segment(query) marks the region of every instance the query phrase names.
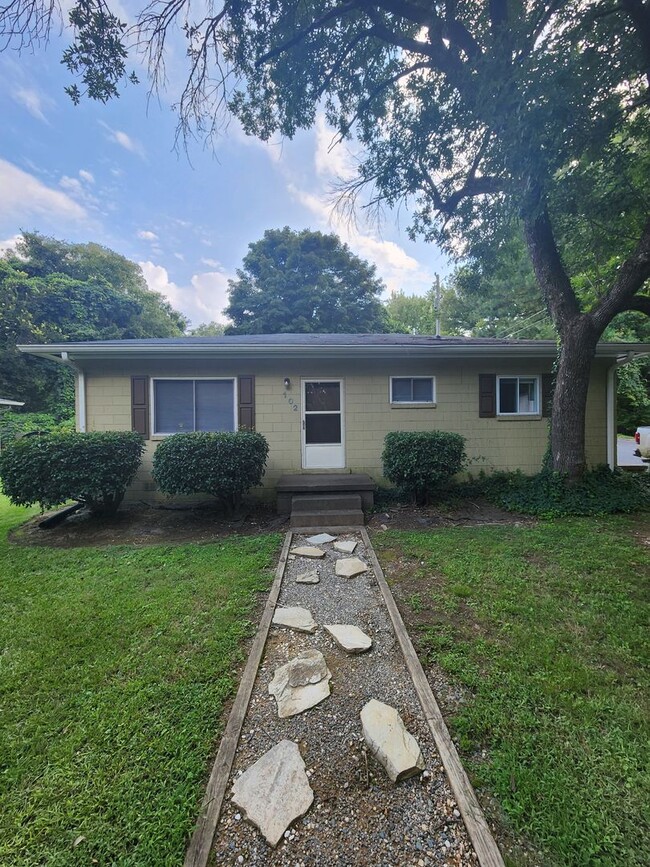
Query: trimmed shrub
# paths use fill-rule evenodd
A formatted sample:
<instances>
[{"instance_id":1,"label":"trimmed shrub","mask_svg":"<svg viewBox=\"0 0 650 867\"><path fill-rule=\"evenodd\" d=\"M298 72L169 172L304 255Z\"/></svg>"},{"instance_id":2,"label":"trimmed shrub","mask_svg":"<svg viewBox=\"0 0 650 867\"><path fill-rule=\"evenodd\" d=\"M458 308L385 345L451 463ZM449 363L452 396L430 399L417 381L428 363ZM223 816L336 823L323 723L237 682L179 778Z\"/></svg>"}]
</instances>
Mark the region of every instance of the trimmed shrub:
<instances>
[{"instance_id":1,"label":"trimmed shrub","mask_svg":"<svg viewBox=\"0 0 650 867\"><path fill-rule=\"evenodd\" d=\"M464 449L465 439L459 434L439 431L417 432L406 432L399 431L388 433L385 438L382 456L384 476L395 485L402 495L415 500L419 505L428 501L433 490L446 482L463 468L466 458Z\"/></svg>"},{"instance_id":2,"label":"trimmed shrub","mask_svg":"<svg viewBox=\"0 0 650 867\"><path fill-rule=\"evenodd\" d=\"M231 514L238 508L245 493L252 487L261 484L265 469L268 452L267 440L259 433L247 431L233 432L203 432L174 434L163 440L156 449L153 460L153 476L160 489L166 494L192 494L203 493L216 497Z\"/></svg>"},{"instance_id":3,"label":"trimmed shrub","mask_svg":"<svg viewBox=\"0 0 650 867\"><path fill-rule=\"evenodd\" d=\"M42 434L25 437L10 444L0 453L0 476L4 492L15 505L31 505L38 502L43 510L71 500L81 501L95 514L113 514L118 508L140 464L144 443L140 435L132 432L104 432L82 433L71 432L58 434Z\"/></svg>"}]
</instances>

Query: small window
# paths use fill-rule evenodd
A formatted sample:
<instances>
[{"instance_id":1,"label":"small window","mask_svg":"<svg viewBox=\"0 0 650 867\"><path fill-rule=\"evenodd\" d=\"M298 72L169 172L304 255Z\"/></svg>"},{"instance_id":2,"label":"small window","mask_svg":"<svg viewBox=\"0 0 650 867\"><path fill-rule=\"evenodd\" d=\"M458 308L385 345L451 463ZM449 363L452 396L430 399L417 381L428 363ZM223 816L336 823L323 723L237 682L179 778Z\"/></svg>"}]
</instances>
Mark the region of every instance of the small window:
<instances>
[{"instance_id":1,"label":"small window","mask_svg":"<svg viewBox=\"0 0 650 867\"><path fill-rule=\"evenodd\" d=\"M182 432L209 431L235 431L235 394L234 379L211 379L155 379L153 383L153 434L170 434Z\"/></svg>"},{"instance_id":2,"label":"small window","mask_svg":"<svg viewBox=\"0 0 650 867\"><path fill-rule=\"evenodd\" d=\"M540 411L539 390L539 377L498 377L497 400L497 415L538 415Z\"/></svg>"},{"instance_id":3,"label":"small window","mask_svg":"<svg viewBox=\"0 0 650 867\"><path fill-rule=\"evenodd\" d=\"M390 399L391 403L424 404L432 404L435 400L435 381L434 377L391 377L390 382Z\"/></svg>"}]
</instances>

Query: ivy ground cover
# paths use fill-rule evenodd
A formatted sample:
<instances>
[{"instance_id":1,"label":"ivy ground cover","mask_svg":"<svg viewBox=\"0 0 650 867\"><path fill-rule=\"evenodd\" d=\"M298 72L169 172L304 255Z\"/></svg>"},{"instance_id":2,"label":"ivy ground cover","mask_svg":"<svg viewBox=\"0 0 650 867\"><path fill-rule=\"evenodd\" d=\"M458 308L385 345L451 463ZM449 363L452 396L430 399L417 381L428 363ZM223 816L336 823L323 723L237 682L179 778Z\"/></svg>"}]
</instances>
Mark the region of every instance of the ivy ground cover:
<instances>
[{"instance_id":1,"label":"ivy ground cover","mask_svg":"<svg viewBox=\"0 0 650 867\"><path fill-rule=\"evenodd\" d=\"M57 549L10 546L6 533L33 512L12 507L0 496L0 864L34 865L118 864L122 867L178 865L197 816L202 792L222 729L224 704L234 690L247 639L257 625L256 600L270 585L280 537L233 537L207 545Z\"/></svg>"},{"instance_id":2,"label":"ivy ground cover","mask_svg":"<svg viewBox=\"0 0 650 867\"><path fill-rule=\"evenodd\" d=\"M449 726L490 817L500 823L500 842L524 843L507 857L510 864L579 865L639 865L647 863L647 805L650 801L648 700L650 696L648 653L650 529L646 518L614 516L479 528L460 527L423 532L377 532L372 539L422 661L434 679L443 677L456 697L446 706Z\"/></svg>"}]
</instances>

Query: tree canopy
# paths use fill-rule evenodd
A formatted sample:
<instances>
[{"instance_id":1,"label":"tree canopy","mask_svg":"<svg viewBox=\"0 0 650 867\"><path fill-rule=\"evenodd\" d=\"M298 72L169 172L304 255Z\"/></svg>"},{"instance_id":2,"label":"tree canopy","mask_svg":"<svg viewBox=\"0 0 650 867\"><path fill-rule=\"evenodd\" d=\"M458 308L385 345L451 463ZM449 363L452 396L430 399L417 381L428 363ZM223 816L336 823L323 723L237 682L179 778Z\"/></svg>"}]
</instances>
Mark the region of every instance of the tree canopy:
<instances>
[{"instance_id":1,"label":"tree canopy","mask_svg":"<svg viewBox=\"0 0 650 867\"><path fill-rule=\"evenodd\" d=\"M71 244L34 233L23 233L15 251L8 251L0 261L0 395L24 401L28 411L48 410L60 418L71 411L73 401L69 371L20 353L15 344L111 339L178 336L183 332L187 320L166 302L162 296L149 290L138 266L115 252L95 244Z\"/></svg>"},{"instance_id":2,"label":"tree canopy","mask_svg":"<svg viewBox=\"0 0 650 867\"><path fill-rule=\"evenodd\" d=\"M551 442L554 468L576 477L585 468L584 429L587 388L596 343L614 317L628 308L650 312L647 282L650 272L650 178L647 171L650 136L648 84L650 79L650 6L642 0L528 0L479 0L461 3L450 0L316 0L300 4L286 0L227 0L193 15L188 1L144 4L132 35L109 12L108 0L80 0L70 13L76 39L65 59L91 98L110 99L126 75L129 40L148 50L154 84L163 81L168 36L176 26L187 41L188 79L178 105L182 131L215 134L226 110L236 113L246 132L267 139L276 132L288 136L312 125L321 108L341 140L354 133L365 149L349 196L369 187L373 204L409 202L413 215L412 232L448 245L454 251L470 251L477 239L499 235L503 224L520 217L535 277L560 342L554 398ZM49 0L16 0L3 9L0 32L19 41L47 30L54 7ZM576 294L576 276L585 272L583 259L595 235L612 240L607 267L600 269L591 294ZM623 233L616 215L633 200L640 204L638 221L627 221Z\"/></svg>"},{"instance_id":3,"label":"tree canopy","mask_svg":"<svg viewBox=\"0 0 650 867\"><path fill-rule=\"evenodd\" d=\"M286 227L280 230L267 230L259 241L252 243L235 280L229 282L229 305L224 312L234 323L225 330L228 334L299 333L366 333L386 330L386 318L378 297L385 287L375 274L375 268L355 255L336 235L307 230L295 231Z\"/></svg>"}]
</instances>

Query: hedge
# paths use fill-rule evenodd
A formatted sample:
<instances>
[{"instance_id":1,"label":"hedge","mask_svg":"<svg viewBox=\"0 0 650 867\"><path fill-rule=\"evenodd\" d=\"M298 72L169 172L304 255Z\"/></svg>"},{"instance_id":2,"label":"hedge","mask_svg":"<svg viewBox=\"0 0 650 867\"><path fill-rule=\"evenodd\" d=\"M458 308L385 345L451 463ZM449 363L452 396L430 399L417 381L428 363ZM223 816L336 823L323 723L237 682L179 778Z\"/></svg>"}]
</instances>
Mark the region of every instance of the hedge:
<instances>
[{"instance_id":1,"label":"hedge","mask_svg":"<svg viewBox=\"0 0 650 867\"><path fill-rule=\"evenodd\" d=\"M0 478L4 492L15 505L31 505L38 502L42 509L50 508L70 500L82 501L94 514L112 514L117 510L140 464L144 443L140 435L132 432L104 432L82 433L64 433L29 435L10 444L0 453Z\"/></svg>"},{"instance_id":2,"label":"hedge","mask_svg":"<svg viewBox=\"0 0 650 867\"><path fill-rule=\"evenodd\" d=\"M261 484L266 465L268 446L266 439L259 433L247 431L233 432L204 432L175 434L168 437L159 444L154 454L152 474L160 489L166 494L207 494L218 499L229 512L235 511L240 505L243 495L252 487Z\"/></svg>"},{"instance_id":3,"label":"hedge","mask_svg":"<svg viewBox=\"0 0 650 867\"><path fill-rule=\"evenodd\" d=\"M466 458L464 449L465 439L459 434L439 431L417 432L389 432L385 437L382 457L384 474L387 479L396 485L401 495L422 504L429 501L431 493L463 468Z\"/></svg>"}]
</instances>

